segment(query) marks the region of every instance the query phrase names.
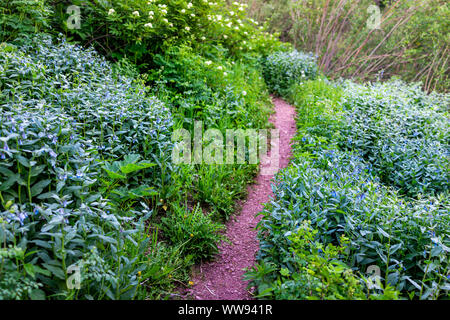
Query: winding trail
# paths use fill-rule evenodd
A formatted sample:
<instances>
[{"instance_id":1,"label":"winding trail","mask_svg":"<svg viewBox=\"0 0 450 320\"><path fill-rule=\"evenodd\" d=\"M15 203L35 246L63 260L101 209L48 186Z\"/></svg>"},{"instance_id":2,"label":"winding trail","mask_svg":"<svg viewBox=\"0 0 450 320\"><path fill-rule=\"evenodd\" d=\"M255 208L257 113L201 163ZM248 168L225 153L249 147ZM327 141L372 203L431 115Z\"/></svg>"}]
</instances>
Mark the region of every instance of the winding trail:
<instances>
[{"instance_id":1,"label":"winding trail","mask_svg":"<svg viewBox=\"0 0 450 320\"><path fill-rule=\"evenodd\" d=\"M255 262L255 256L259 248L255 227L259 221L259 217L255 216L263 209L264 203L269 202L272 195L271 184L272 176L258 174L255 184L248 187L248 198L243 204L241 213L227 223L226 236L232 243L222 242L219 247L220 252L214 261L200 265L194 273L192 280L195 284L187 291L193 298L199 300L247 300L252 299L252 295L247 289L247 282L243 281L244 268L251 268ZM280 132L279 149L279 163L281 169L288 165L291 151L292 138L296 131L294 107L279 98L273 98L274 109L275 113L269 119Z\"/></svg>"}]
</instances>

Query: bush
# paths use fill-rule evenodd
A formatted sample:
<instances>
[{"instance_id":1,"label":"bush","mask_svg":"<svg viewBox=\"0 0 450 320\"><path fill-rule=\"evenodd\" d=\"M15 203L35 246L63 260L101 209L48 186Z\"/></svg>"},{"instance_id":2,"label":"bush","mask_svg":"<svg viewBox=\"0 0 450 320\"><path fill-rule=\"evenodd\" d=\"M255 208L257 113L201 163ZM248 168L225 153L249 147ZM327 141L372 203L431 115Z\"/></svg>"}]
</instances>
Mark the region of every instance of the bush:
<instances>
[{"instance_id":1,"label":"bush","mask_svg":"<svg viewBox=\"0 0 450 320\"><path fill-rule=\"evenodd\" d=\"M18 37L28 36L30 34L38 32L49 28L50 16L53 13L46 0L9 0L0 2L0 43L14 40Z\"/></svg>"},{"instance_id":2,"label":"bush","mask_svg":"<svg viewBox=\"0 0 450 320\"><path fill-rule=\"evenodd\" d=\"M282 51L271 54L263 61L263 75L270 90L282 96L287 96L289 90L293 84L300 83L309 79L315 79L318 74L318 69L315 57L311 54L302 53L295 50L290 52L284 52Z\"/></svg>"},{"instance_id":3,"label":"bush","mask_svg":"<svg viewBox=\"0 0 450 320\"><path fill-rule=\"evenodd\" d=\"M221 225L212 221L210 215L205 215L199 206L195 207L193 210L189 210L182 206L174 205L173 210L167 216L162 218L162 230L170 242L175 245L180 245L183 251L187 254L192 256L194 261L198 262L204 259L209 259L218 253L218 241L224 239L218 232L225 228Z\"/></svg>"},{"instance_id":4,"label":"bush","mask_svg":"<svg viewBox=\"0 0 450 320\"><path fill-rule=\"evenodd\" d=\"M90 1L80 0L59 2L54 4L55 11L60 13L55 19L53 24L56 29L69 34L82 43L94 44L99 51L113 58L120 58L127 57L143 71L152 69L153 54L161 54L172 48L185 45L191 45L199 52L206 52L213 47L218 47L230 57L254 60L260 55L273 48L284 47L275 36L267 33L264 26L259 27L257 22L247 17L246 5L235 2L229 5L223 0L211 2L203 0L163 0L159 1L137 0ZM83 21L80 29L69 29L65 25L69 15L64 12L68 5L79 5L83 13Z\"/></svg>"},{"instance_id":5,"label":"bush","mask_svg":"<svg viewBox=\"0 0 450 320\"><path fill-rule=\"evenodd\" d=\"M8 46L3 47L0 59L0 159L1 243L5 245L2 263L22 274L23 279L7 280L0 283L2 294L10 298L91 298L130 299L138 293L141 280L138 276L145 269L148 262L145 255L149 240L145 224L153 213L149 206L148 192L143 186L154 186L162 183L163 177L168 171L164 163L170 155L171 145L169 133L172 121L170 112L157 100L147 96L147 90L139 81L119 76L112 71L110 64L90 50L85 50L65 42L54 44L49 37L37 36L32 42L19 48ZM84 270L81 276L82 286L79 290L66 285L71 278L70 271L76 267ZM139 204L132 207L114 199L121 193L129 196L126 200ZM120 183L111 184L119 175L125 175ZM142 162L133 152L139 153L146 161Z\"/></svg>"},{"instance_id":6,"label":"bush","mask_svg":"<svg viewBox=\"0 0 450 320\"><path fill-rule=\"evenodd\" d=\"M449 96L429 95L423 92L418 85L409 85L396 81L364 86L348 82L344 84L344 95L342 104L345 120L345 125L341 132L341 139L340 144L347 149L355 149L361 152L365 159L371 162L380 177L386 184L396 186L400 192L412 197L416 197L420 194L437 194L449 191L449 170L450 162L448 156L450 149L450 127L448 121L448 110L444 110L449 100Z\"/></svg>"},{"instance_id":7,"label":"bush","mask_svg":"<svg viewBox=\"0 0 450 320\"><path fill-rule=\"evenodd\" d=\"M343 235L340 239L340 245L336 247L332 244L325 245L315 240L318 231L312 229L310 221L304 220L294 233L288 236L290 244L289 249L292 256L289 266L291 268L282 267L277 274L276 280L274 280L274 273L278 267L270 262L267 266L265 260L260 261L251 271L246 274L247 279L252 280L252 284L258 285L258 298L271 298L292 300L301 299L315 300L319 299L328 300L346 299L351 300L359 300L367 298L362 281L346 264L339 260L339 256L344 256L348 241ZM373 293L369 295L370 299L397 299L399 293L388 286L382 294Z\"/></svg>"},{"instance_id":8,"label":"bush","mask_svg":"<svg viewBox=\"0 0 450 320\"><path fill-rule=\"evenodd\" d=\"M448 211L449 201L446 192L440 194L426 193L416 199L402 196L394 189L383 184L385 180L379 174L381 169L370 162L378 163L376 158L365 158L365 151L378 144L369 139L363 141L355 134L357 143L352 148L346 143L354 132L362 132L364 121L389 121L389 117L397 113L423 120L420 130L428 133L430 139L442 140L442 127L434 126L435 119L441 119L439 101L435 107L425 104L435 98L421 95L422 99L405 100L400 90L412 94L403 87L396 88L399 92L391 97L386 93L382 96L392 102L384 107L389 112L371 111L370 105L378 105L381 96L370 100L356 93L319 79L308 82L292 91L298 107L298 135L293 164L278 174L273 187L275 198L265 209L259 227L260 246L259 259L260 272L250 273L250 278L257 284L275 288L274 290L260 290L261 295L271 298L312 298L305 294L306 287L324 294L318 297L325 298L327 293L334 299L333 283L328 287L331 291L323 291L323 286L330 283L332 276L321 277L332 268L313 270L314 281L299 272L297 258L299 254L308 257L310 271L329 246L347 247L334 256L341 268L343 278L356 285L354 281L344 275L346 266L352 269L363 286L366 297L372 299L397 298L397 291L408 298L435 299L448 297L450 285L448 276L450 244L447 236L450 225ZM302 230L305 221L310 221L312 235L323 253L315 254L315 248L305 247L292 253L295 241L291 236ZM375 290L363 284L367 271L379 267L382 282ZM362 117L349 124L348 119L358 113L349 113L348 101L359 101L351 107L359 106ZM391 126L380 125L367 126L385 134L391 129L398 134L406 132L396 129L393 120ZM350 292L358 295L358 287L351 286L346 294L338 293L345 298ZM404 154L413 162L417 154ZM296 275L297 281L292 281L291 275ZM276 288L286 289L286 295ZM420 104L421 113L414 104ZM400 124L406 126L398 115ZM310 252L318 258L309 257ZM413 123L413 128L419 127Z\"/></svg>"}]
</instances>

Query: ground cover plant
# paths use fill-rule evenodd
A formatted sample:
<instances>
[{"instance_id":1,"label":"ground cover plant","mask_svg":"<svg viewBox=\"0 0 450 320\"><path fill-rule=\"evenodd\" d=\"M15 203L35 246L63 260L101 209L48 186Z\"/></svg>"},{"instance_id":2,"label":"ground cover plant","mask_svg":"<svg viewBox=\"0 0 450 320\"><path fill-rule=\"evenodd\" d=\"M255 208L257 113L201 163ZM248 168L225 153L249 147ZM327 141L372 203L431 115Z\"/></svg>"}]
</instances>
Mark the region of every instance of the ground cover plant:
<instances>
[{"instance_id":1,"label":"ground cover plant","mask_svg":"<svg viewBox=\"0 0 450 320\"><path fill-rule=\"evenodd\" d=\"M16 1L0 6L10 19L1 19L0 100L1 159L0 166L1 238L0 299L123 299L170 298L176 285L188 283L189 269L193 263L210 258L216 253L223 222L235 211L235 200L245 195L246 187L256 172L257 165L240 164L223 166L198 164L172 165L171 158L173 128L193 129L194 120L204 122L204 129L266 128L269 114L269 97L258 64L264 48L288 47L245 18L244 5L234 4L232 13L218 5L197 1L185 3L186 21L176 20L180 13L171 1L155 3L114 1L110 3L76 2L83 10L82 29L70 29L65 23L70 16L63 1L43 1L27 7L25 2ZM199 20L211 20L207 41L201 39L194 26L189 31L192 15L198 15ZM140 18L160 20L166 12L176 26L142 26ZM108 38L90 39L93 26L105 23ZM132 31L140 29L142 39L135 39ZM154 35L163 35L164 41L155 39ZM259 37L249 35L257 31ZM108 62L98 51L106 55Z\"/></svg>"},{"instance_id":2,"label":"ground cover plant","mask_svg":"<svg viewBox=\"0 0 450 320\"><path fill-rule=\"evenodd\" d=\"M426 94L416 85L408 85L399 81L362 85L348 81L339 83L321 79L294 84L287 93L298 109L298 133L292 165L278 174L273 185L274 200L265 207L259 227L260 249L257 266L246 275L258 288L258 296L262 298L291 299L433 299L448 298L449 278L450 223L449 219L448 168L448 95ZM371 272L375 269L379 270L377 285Z\"/></svg>"},{"instance_id":3,"label":"ground cover plant","mask_svg":"<svg viewBox=\"0 0 450 320\"><path fill-rule=\"evenodd\" d=\"M448 94L423 92L448 86L446 48L438 30L445 29L446 22L435 14L448 14L448 6L437 6L438 1L426 1L423 7L406 8L403 1L384 5L384 18L393 14L388 26L406 31L406 39L394 32L385 38L379 31L355 33L367 17L363 14L351 23L337 11L318 11L324 3L353 10L368 2L309 1L301 21L322 21L321 25L303 24L280 29L274 21L259 22L249 17L247 4L221 0L16 0L0 2L0 299L171 299L181 297L179 290L192 286L191 267L214 258L224 237L224 223L233 216L258 171L258 164L173 163L171 154L177 141L171 137L175 130L215 129L225 136L227 129L270 129L271 94L280 95L297 106L297 135L292 164L276 176L273 186L274 198L264 209L259 229L260 247L257 264L245 276L257 290L257 299L449 299L449 151ZM323 72L333 77L353 75L359 80L383 79L383 71L393 64L387 75L400 74L407 80L422 79L424 84L410 84L397 80L362 84L349 80L328 81ZM426 25L430 20L435 22L427 32L415 33L412 24ZM317 28L321 39L305 53ZM294 44L280 42L279 34L268 30L279 31ZM361 39L365 49L351 55ZM398 65L392 57L403 57ZM332 33L329 26L339 26Z\"/></svg>"},{"instance_id":4,"label":"ground cover plant","mask_svg":"<svg viewBox=\"0 0 450 320\"><path fill-rule=\"evenodd\" d=\"M164 158L170 150L171 143L167 130L172 124L171 114L160 101L150 97L144 100L145 87L133 80L112 74L110 64L94 53L65 42L55 43L48 37L37 37L30 44L20 48L11 46L2 48L1 67L1 122L2 142L0 170L2 177L1 191L2 217L1 237L6 258L1 263L23 275L12 282L2 282L2 298L62 297L130 298L134 296L139 285L138 273L146 263L147 237L142 234L146 228L145 223L153 213L147 202L161 180ZM68 290L64 284L68 279L70 266L79 266L83 259L94 259L97 263L84 275L90 279L81 292ZM140 202L139 206L132 207L131 203ZM119 185L115 179L127 182ZM20 258L10 252L20 252Z\"/></svg>"}]
</instances>

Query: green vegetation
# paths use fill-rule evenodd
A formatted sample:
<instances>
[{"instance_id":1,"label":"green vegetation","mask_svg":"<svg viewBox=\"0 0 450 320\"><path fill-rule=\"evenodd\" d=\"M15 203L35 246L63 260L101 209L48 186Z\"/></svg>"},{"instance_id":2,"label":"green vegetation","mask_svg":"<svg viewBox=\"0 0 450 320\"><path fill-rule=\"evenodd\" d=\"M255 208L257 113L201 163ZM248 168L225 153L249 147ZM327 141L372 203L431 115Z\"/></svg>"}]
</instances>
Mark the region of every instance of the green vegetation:
<instances>
[{"instance_id":1,"label":"green vegetation","mask_svg":"<svg viewBox=\"0 0 450 320\"><path fill-rule=\"evenodd\" d=\"M443 0L355 0L349 1L327 0L269 0L265 1L247 0L250 16L259 21L267 21L270 32L279 32L282 40L292 43L296 49L313 53L318 56L319 67L329 78L352 77L359 80L370 81L400 77L406 81L421 81L425 91L448 91L450 84L449 71L449 33L443 30L450 30L450 4Z\"/></svg>"},{"instance_id":2,"label":"green vegetation","mask_svg":"<svg viewBox=\"0 0 450 320\"><path fill-rule=\"evenodd\" d=\"M246 275L258 288L259 298L290 299L440 299L449 297L449 153L448 94L430 93L433 89L448 91L448 33L448 4L436 0L382 3L382 31L365 29L370 1L268 1L250 4L250 15L259 19L271 17L267 24L250 18L246 5L237 2L196 0L13 0L0 2L0 299L170 299L178 287L187 285L192 265L213 258L223 237L223 223L237 210L236 201L246 195L247 186L258 172L257 164L173 164L173 130L182 129L192 132L199 121L203 130L218 129L224 136L227 129L270 129L271 93L278 94L296 104L298 132L292 165L278 174L273 187L276 199L265 207L259 229L261 248L256 266ZM323 74L333 79L352 76L359 80L381 80L395 75L409 81L422 80L422 84L407 84L399 80L361 84L348 80L328 81ZM376 266L382 272L376 282L370 272Z\"/></svg>"},{"instance_id":3,"label":"green vegetation","mask_svg":"<svg viewBox=\"0 0 450 320\"><path fill-rule=\"evenodd\" d=\"M170 139L174 129L183 128L193 131L194 121L202 121L204 129L265 128L270 111L270 99L258 65L262 53L287 47L247 18L244 5L234 4L228 10L222 1L210 3L203 1L82 1L14 1L1 4L0 111L0 236L1 242L0 299L124 299L167 298L180 283L187 283L191 264L213 256L221 239L222 224L235 210L235 201L245 195L247 183L251 181L257 169L257 165L239 164L231 165L173 164L171 158L174 142ZM74 28L77 10L66 10L69 5L79 5L81 28ZM79 45L95 47L86 49Z\"/></svg>"},{"instance_id":4,"label":"green vegetation","mask_svg":"<svg viewBox=\"0 0 450 320\"><path fill-rule=\"evenodd\" d=\"M288 92L298 111L298 132L292 165L277 175L273 186L275 197L262 213L263 218L259 225L260 249L257 266L246 275L258 288L258 296L262 298L289 299L377 299L412 298L429 299L448 298L450 241L448 234L450 229L448 184L449 178L449 152L448 95L426 94L416 85L407 85L398 81L361 85L348 81L336 84L321 78L292 86ZM376 282L370 272L376 268L380 270L378 286L371 286L369 281Z\"/></svg>"}]
</instances>

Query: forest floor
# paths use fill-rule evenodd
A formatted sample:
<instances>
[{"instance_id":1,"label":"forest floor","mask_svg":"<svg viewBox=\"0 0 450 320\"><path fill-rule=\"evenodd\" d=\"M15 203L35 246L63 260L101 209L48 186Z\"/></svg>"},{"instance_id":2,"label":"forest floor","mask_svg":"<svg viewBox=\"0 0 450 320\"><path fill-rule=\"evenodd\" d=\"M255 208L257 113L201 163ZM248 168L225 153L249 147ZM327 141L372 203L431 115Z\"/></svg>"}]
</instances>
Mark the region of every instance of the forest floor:
<instances>
[{"instance_id":1,"label":"forest floor","mask_svg":"<svg viewBox=\"0 0 450 320\"><path fill-rule=\"evenodd\" d=\"M260 219L257 214L262 211L265 203L269 202L272 195L271 182L273 175L261 175L261 169L254 184L248 187L248 197L242 204L241 213L235 216L227 223L225 235L230 241L223 241L219 247L220 252L213 261L199 265L194 269L192 280L194 284L189 289L187 293L191 298L199 300L247 300L252 299L252 293L247 289L248 283L242 279L246 268L251 268L255 263L255 256L259 248L256 226ZM288 165L291 154L292 139L296 132L295 113L295 108L279 98L273 98L274 112L269 120L279 131L279 168L284 168ZM261 164L262 170L267 164Z\"/></svg>"}]
</instances>

